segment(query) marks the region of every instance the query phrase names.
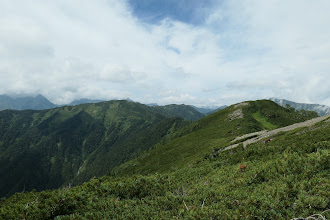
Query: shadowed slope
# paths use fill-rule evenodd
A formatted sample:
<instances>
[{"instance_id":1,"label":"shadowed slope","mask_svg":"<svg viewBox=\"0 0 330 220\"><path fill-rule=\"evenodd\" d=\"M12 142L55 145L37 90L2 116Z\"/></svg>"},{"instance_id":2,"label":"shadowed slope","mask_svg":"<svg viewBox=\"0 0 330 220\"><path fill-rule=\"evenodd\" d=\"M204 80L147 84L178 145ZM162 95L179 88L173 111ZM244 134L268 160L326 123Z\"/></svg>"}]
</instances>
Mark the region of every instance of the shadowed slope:
<instances>
[{"instance_id":1,"label":"shadowed slope","mask_svg":"<svg viewBox=\"0 0 330 220\"><path fill-rule=\"evenodd\" d=\"M39 190L58 187L70 183L79 184L94 176L99 176L103 175L116 166L124 162L157 143L167 135L186 125L186 122L178 118L167 118L150 110L146 105L124 101L111 101L94 104L86 104L75 106L68 106L49 110L37 111L16 111L8 110L0 112L0 169L0 196L7 196L19 191L35 189Z\"/></svg>"}]
</instances>

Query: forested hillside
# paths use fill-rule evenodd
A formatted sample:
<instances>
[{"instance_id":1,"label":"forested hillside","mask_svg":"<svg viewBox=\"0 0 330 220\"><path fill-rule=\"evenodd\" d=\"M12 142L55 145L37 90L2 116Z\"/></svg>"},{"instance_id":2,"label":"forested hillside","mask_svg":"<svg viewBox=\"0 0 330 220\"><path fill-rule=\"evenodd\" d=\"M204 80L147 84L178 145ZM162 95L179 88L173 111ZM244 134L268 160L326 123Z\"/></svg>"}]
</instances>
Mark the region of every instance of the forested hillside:
<instances>
[{"instance_id":1,"label":"forested hillside","mask_svg":"<svg viewBox=\"0 0 330 220\"><path fill-rule=\"evenodd\" d=\"M190 121L196 121L206 116L202 113L198 111L191 106L187 105L181 105L171 104L173 105L157 106L151 106L150 108L154 111L158 113L162 114L168 117L180 117Z\"/></svg>"},{"instance_id":2,"label":"forested hillside","mask_svg":"<svg viewBox=\"0 0 330 220\"><path fill-rule=\"evenodd\" d=\"M81 186L73 187L69 186L53 191L21 193L0 201L0 218L7 219L149 219L284 219L303 217L318 214L329 218L330 178L329 168L330 138L330 117L326 118L314 125L278 133L270 137L270 141L261 140L245 147L240 146L226 151L221 151L240 135L262 130L282 127L311 118L281 107L270 101L256 101L236 104L198 121L178 131L168 139L162 141L142 155L124 164L108 175L100 178L94 178Z\"/></svg>"},{"instance_id":3,"label":"forested hillside","mask_svg":"<svg viewBox=\"0 0 330 220\"><path fill-rule=\"evenodd\" d=\"M163 138L189 123L179 118L168 118L161 114L156 113L146 106L141 104L124 101L112 101L93 104L86 104L75 106L68 106L49 110L37 111L28 110L24 111L5 110L0 112L0 197L9 196L16 192L28 191L34 189L39 190L56 188L65 184L80 184L92 177L104 175L116 166L135 156L159 142Z\"/></svg>"}]
</instances>

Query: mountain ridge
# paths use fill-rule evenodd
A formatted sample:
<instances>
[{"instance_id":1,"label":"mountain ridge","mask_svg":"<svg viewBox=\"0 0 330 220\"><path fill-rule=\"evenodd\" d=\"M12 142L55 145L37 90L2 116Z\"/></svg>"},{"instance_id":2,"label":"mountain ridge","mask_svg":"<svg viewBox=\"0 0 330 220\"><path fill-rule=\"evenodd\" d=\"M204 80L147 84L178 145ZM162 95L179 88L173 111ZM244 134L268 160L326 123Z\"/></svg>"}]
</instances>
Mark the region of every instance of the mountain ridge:
<instances>
[{"instance_id":1,"label":"mountain ridge","mask_svg":"<svg viewBox=\"0 0 330 220\"><path fill-rule=\"evenodd\" d=\"M57 105L51 102L46 98L40 94L34 96L24 96L24 95L17 97L13 97L6 95L0 95L0 111L8 109L17 110L43 110L50 109L67 106L74 106L84 104L98 103L107 101L103 100L99 100L83 98L84 99L75 100L68 104L61 105ZM147 106L152 107L151 109L156 112L160 113L168 117L181 117L187 120L191 121L195 121L205 116L206 115L199 111L195 111L190 105L185 105L183 104L179 105L175 104L167 105L160 106L156 104L146 104ZM131 102L135 102L127 97L126 101ZM121 101L119 100L110 100L113 101Z\"/></svg>"},{"instance_id":2,"label":"mountain ridge","mask_svg":"<svg viewBox=\"0 0 330 220\"><path fill-rule=\"evenodd\" d=\"M238 103L180 129L167 139L139 156L139 160L134 159L130 161L130 169L143 170L143 160L157 156L145 172L120 173L123 169L99 178L95 178L77 187L66 186L53 191L18 193L7 199L0 200L0 218L7 219L21 218L30 219L124 219L277 219L291 219L300 216L322 215L327 218L330 201L329 190L330 183L329 179L330 121L326 119L315 124L277 133L273 136L271 141L266 143L263 139L251 144L246 148L240 147L218 152L235 141L244 141L242 134L250 134L254 131L261 131L268 128L281 127L315 116L305 114L281 107L271 101L263 100L262 101ZM170 143L173 157L196 150L200 157L185 161L188 154L173 158L172 163L182 159L182 166L169 166L166 162L171 159L165 151L159 151L156 155L153 151L166 148ZM191 138L190 149L187 144L180 152L180 146ZM162 166L168 166L165 172L160 172ZM177 139L183 140L174 142Z\"/></svg>"},{"instance_id":3,"label":"mountain ridge","mask_svg":"<svg viewBox=\"0 0 330 220\"><path fill-rule=\"evenodd\" d=\"M131 158L152 146L168 135L189 123L180 118L170 118L155 112L145 105L126 101L112 101L107 102L84 104L73 106L67 106L46 110L26 110L22 111L12 110L0 111L0 165L1 163L0 174L2 180L0 184L0 196L7 196L23 189L30 190L34 188L38 190L53 188L70 183L79 184L94 176L102 176L113 167Z\"/></svg>"},{"instance_id":4,"label":"mountain ridge","mask_svg":"<svg viewBox=\"0 0 330 220\"><path fill-rule=\"evenodd\" d=\"M75 100L67 104L59 105L55 104L51 102L41 94L33 95L23 95L15 96L4 94L0 96L0 111L6 109L21 110L25 110L29 109L34 110L38 110L49 109L64 106L70 105L72 106L82 104L103 102L107 100L97 99L93 99L83 98ZM330 107L324 105L300 103L283 99L273 97L269 99L284 107L288 104L298 110L316 111L320 116L330 114ZM193 105L189 105L204 115L208 115L213 113L224 108L228 107L227 105L219 106L204 106L198 107ZM165 105L159 105L156 103L144 104L150 106L167 106ZM128 98L127 97L126 101L135 102Z\"/></svg>"},{"instance_id":5,"label":"mountain ridge","mask_svg":"<svg viewBox=\"0 0 330 220\"><path fill-rule=\"evenodd\" d=\"M260 100L256 101L250 101L236 104L216 112L178 131L175 138L165 143L160 144L144 153L145 155L114 168L113 172L117 174L120 173L129 175L136 174L141 174L145 175L151 173L158 172L163 173L174 169L179 169L192 163L197 160L202 159L204 155L216 148L222 149L230 145L230 140L237 136L267 129L270 123L274 128L282 127L309 119L317 116L316 114L304 115L298 112L293 112L288 109L284 108L273 102L268 100Z\"/></svg>"},{"instance_id":6,"label":"mountain ridge","mask_svg":"<svg viewBox=\"0 0 330 220\"><path fill-rule=\"evenodd\" d=\"M141 161L130 160L124 167L122 173L134 171L135 167L128 164L140 163L147 163L139 168L144 173L160 168L164 171L174 169L178 169L202 157L216 146L227 146L228 141L238 135L260 130L284 126L313 117L313 115L302 115L298 112L292 112L270 101L263 100L252 102L245 102L233 105L206 117L190 106L182 105L150 106L128 101L114 101L67 106L46 110L27 110L23 111L11 110L0 111L0 164L8 164L0 169L0 176L6 180L0 186L1 195L10 195L26 187L27 191L34 187L38 190L50 188L55 188L67 183L80 184L94 176L101 176L113 169L115 173L122 168L114 168L134 157L143 154L150 154ZM196 121L191 124L177 117L185 118L191 121ZM17 182L12 189L11 182Z\"/></svg>"}]
</instances>

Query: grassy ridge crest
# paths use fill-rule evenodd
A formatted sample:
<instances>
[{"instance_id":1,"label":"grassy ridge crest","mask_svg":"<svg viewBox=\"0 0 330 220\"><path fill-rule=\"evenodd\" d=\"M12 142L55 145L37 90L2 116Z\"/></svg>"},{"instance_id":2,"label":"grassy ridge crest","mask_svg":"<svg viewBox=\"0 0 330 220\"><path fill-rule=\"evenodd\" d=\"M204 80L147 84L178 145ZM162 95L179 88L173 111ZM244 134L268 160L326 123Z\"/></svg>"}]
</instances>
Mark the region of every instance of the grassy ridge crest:
<instances>
[{"instance_id":1,"label":"grassy ridge crest","mask_svg":"<svg viewBox=\"0 0 330 220\"><path fill-rule=\"evenodd\" d=\"M269 100L261 100L257 101L253 101L236 104L221 110L198 121L180 130L174 134L173 138L165 142L161 142L141 155L141 157L131 160L118 167L114 168L113 173L119 175L146 174L158 172L162 173L184 168L191 165L200 160L206 155L211 153L214 149L218 150L231 145L230 141L238 136L249 133L263 130L269 128L283 127L294 123L301 122L316 116L317 114L305 116L297 112L293 112L288 109L284 108ZM258 114L258 120L255 119Z\"/></svg>"}]
</instances>

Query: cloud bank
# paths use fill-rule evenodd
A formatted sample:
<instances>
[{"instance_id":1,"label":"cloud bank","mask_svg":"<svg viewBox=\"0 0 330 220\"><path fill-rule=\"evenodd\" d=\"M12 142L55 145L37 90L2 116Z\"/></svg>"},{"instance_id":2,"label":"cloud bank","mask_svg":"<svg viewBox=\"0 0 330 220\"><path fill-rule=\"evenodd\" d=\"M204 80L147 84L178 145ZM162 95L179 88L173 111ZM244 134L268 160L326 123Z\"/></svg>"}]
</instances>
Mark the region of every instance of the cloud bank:
<instances>
[{"instance_id":1,"label":"cloud bank","mask_svg":"<svg viewBox=\"0 0 330 220\"><path fill-rule=\"evenodd\" d=\"M288 1L280 0L250 0L239 3L232 1L209 1L204 11L196 10L198 21L193 19L194 14L189 14L189 19L177 19L172 15L166 16L166 11L157 22L147 22L144 15L152 12L137 14L129 1L105 0L88 1L68 0L44 0L24 1L13 0L0 2L0 93L41 93L57 104L63 104L79 98L110 99L130 98L144 103L155 102L160 104L179 103L202 105L217 105L229 104L245 100L268 98L274 96L300 102L315 103L330 105L330 17L330 2L326 0L305 1L297 0ZM173 1L172 7L183 7Z\"/></svg>"}]
</instances>

